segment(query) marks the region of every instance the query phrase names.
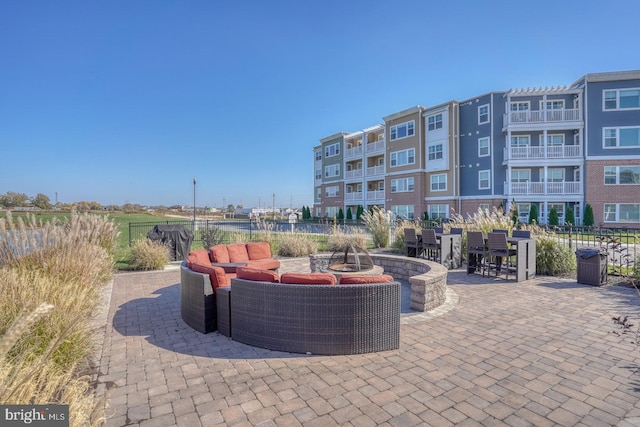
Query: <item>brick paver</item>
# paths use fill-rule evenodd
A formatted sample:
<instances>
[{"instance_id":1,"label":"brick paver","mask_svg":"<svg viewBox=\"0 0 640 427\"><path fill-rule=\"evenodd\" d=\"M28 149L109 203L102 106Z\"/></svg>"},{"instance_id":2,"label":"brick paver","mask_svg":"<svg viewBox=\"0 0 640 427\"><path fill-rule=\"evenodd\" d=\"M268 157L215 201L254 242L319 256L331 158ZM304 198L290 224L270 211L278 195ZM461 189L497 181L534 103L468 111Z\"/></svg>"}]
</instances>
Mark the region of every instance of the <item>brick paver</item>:
<instances>
[{"instance_id":1,"label":"brick paver","mask_svg":"<svg viewBox=\"0 0 640 427\"><path fill-rule=\"evenodd\" d=\"M281 353L248 346L214 333L203 335L184 325L179 312L179 270L174 268L159 272L117 274L112 284L101 358L98 363L98 390L107 390L106 426L145 425L207 425L316 426L435 425L636 425L640 411L640 353L630 342L613 334L612 316L622 314L640 318L640 300L632 289L617 287L594 287L577 284L574 280L544 277L518 283L468 274L462 270L449 271L448 285L456 301L435 316L403 313L400 350L372 354L344 356L318 356ZM282 271L308 271L307 259L283 260Z\"/></svg>"}]
</instances>

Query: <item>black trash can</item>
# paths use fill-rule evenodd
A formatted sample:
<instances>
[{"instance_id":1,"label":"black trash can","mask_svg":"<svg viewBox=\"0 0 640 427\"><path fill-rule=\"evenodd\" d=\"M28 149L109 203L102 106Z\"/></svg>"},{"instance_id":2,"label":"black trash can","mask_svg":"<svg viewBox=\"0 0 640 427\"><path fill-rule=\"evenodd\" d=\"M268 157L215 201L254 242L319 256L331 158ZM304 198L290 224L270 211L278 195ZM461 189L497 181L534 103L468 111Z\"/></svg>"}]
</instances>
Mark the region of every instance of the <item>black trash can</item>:
<instances>
[{"instance_id":1,"label":"black trash can","mask_svg":"<svg viewBox=\"0 0 640 427\"><path fill-rule=\"evenodd\" d=\"M154 241L159 241L168 246L170 259L173 261L177 261L184 260L190 251L194 236L192 232L183 225L177 224L158 224L160 225L155 225L153 229L147 233L147 237Z\"/></svg>"},{"instance_id":2,"label":"black trash can","mask_svg":"<svg viewBox=\"0 0 640 427\"><path fill-rule=\"evenodd\" d=\"M607 268L608 262L608 257L607 253L596 248L580 248L576 250L577 268L577 283L599 286L606 284L608 276L608 272Z\"/></svg>"}]
</instances>

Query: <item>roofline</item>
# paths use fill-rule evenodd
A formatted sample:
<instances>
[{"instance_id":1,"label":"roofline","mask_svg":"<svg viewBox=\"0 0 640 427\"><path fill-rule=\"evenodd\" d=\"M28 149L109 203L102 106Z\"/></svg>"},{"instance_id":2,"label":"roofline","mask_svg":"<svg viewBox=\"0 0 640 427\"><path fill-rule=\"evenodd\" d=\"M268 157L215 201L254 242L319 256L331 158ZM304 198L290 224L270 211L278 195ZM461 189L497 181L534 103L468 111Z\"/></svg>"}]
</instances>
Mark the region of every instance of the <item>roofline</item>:
<instances>
[{"instance_id":1,"label":"roofline","mask_svg":"<svg viewBox=\"0 0 640 427\"><path fill-rule=\"evenodd\" d=\"M419 113L425 109L421 105L417 105L395 113L382 117L385 122L392 120L411 114Z\"/></svg>"},{"instance_id":2,"label":"roofline","mask_svg":"<svg viewBox=\"0 0 640 427\"><path fill-rule=\"evenodd\" d=\"M440 110L444 108L445 107L454 106L459 103L457 102L459 101L451 100L431 107L425 107L423 111L423 116L425 116L434 112L436 112L433 110Z\"/></svg>"},{"instance_id":3,"label":"roofline","mask_svg":"<svg viewBox=\"0 0 640 427\"><path fill-rule=\"evenodd\" d=\"M347 132L342 131L320 139L320 142L323 143L328 142L335 139L340 139L338 138L343 137L348 134L347 133Z\"/></svg>"},{"instance_id":4,"label":"roofline","mask_svg":"<svg viewBox=\"0 0 640 427\"><path fill-rule=\"evenodd\" d=\"M463 100L457 101L460 104L462 104L473 100L479 98L489 95L493 95L495 94L499 95L503 95L507 93L508 91L503 90L501 91L492 91L484 93L480 95L474 96Z\"/></svg>"},{"instance_id":5,"label":"roofline","mask_svg":"<svg viewBox=\"0 0 640 427\"><path fill-rule=\"evenodd\" d=\"M587 74L581 77L574 82L572 86L576 85L583 81L586 82L595 82L612 81L623 80L636 79L640 79L640 70L629 70L627 71L616 71L612 72L592 73Z\"/></svg>"}]
</instances>

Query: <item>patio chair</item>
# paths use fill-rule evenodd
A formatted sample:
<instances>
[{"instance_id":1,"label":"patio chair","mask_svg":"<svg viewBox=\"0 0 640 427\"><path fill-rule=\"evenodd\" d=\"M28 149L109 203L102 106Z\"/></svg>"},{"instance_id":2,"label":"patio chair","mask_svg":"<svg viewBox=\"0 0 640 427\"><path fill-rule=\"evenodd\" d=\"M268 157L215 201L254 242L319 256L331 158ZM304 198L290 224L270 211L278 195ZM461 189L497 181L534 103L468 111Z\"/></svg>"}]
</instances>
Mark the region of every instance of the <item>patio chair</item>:
<instances>
[{"instance_id":1,"label":"patio chair","mask_svg":"<svg viewBox=\"0 0 640 427\"><path fill-rule=\"evenodd\" d=\"M423 252L426 258L434 261L439 262L441 255L441 246L436 237L436 232L432 229L422 230L422 246Z\"/></svg>"},{"instance_id":2,"label":"patio chair","mask_svg":"<svg viewBox=\"0 0 640 427\"><path fill-rule=\"evenodd\" d=\"M444 232L444 231L443 227L434 227L433 230L434 230L436 234L443 234Z\"/></svg>"},{"instance_id":3,"label":"patio chair","mask_svg":"<svg viewBox=\"0 0 640 427\"><path fill-rule=\"evenodd\" d=\"M497 233L503 233L507 235L508 237L508 230L504 229L493 229L492 232Z\"/></svg>"},{"instance_id":4,"label":"patio chair","mask_svg":"<svg viewBox=\"0 0 640 427\"><path fill-rule=\"evenodd\" d=\"M470 274L480 270L484 276L486 270L488 255L487 249L482 232L478 231L467 231L467 273Z\"/></svg>"},{"instance_id":5,"label":"patio chair","mask_svg":"<svg viewBox=\"0 0 640 427\"><path fill-rule=\"evenodd\" d=\"M418 239L415 229L411 228L404 228L404 236L405 256L411 257L409 256L417 257L421 254L422 250L422 246Z\"/></svg>"},{"instance_id":6,"label":"patio chair","mask_svg":"<svg viewBox=\"0 0 640 427\"><path fill-rule=\"evenodd\" d=\"M507 234L500 232L493 232L488 234L488 255L490 259L488 266L490 273L491 265L491 261L495 260L494 265L496 272L496 277L500 273L503 261L505 262L505 279L508 279L509 269L516 269L511 257L517 254L516 250L510 248L507 239Z\"/></svg>"},{"instance_id":7,"label":"patio chair","mask_svg":"<svg viewBox=\"0 0 640 427\"><path fill-rule=\"evenodd\" d=\"M462 235L463 233L463 228L451 228L450 230L450 234Z\"/></svg>"},{"instance_id":8,"label":"patio chair","mask_svg":"<svg viewBox=\"0 0 640 427\"><path fill-rule=\"evenodd\" d=\"M531 231L529 230L513 230L512 235L512 237L527 238L531 238Z\"/></svg>"}]
</instances>

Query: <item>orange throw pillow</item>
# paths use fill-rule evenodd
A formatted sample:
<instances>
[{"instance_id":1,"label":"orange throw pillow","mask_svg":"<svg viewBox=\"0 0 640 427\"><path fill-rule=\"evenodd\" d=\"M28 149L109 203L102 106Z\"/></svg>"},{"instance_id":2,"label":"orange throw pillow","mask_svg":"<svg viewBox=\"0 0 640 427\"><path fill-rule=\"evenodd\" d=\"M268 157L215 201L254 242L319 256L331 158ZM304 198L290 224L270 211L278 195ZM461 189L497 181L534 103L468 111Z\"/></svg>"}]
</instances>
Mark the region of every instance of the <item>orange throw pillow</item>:
<instances>
[{"instance_id":1,"label":"orange throw pillow","mask_svg":"<svg viewBox=\"0 0 640 427\"><path fill-rule=\"evenodd\" d=\"M227 245L227 249L229 256L229 262L235 263L242 262L248 262L249 260L248 254L246 249L245 244L239 243L237 244L233 244Z\"/></svg>"},{"instance_id":2,"label":"orange throw pillow","mask_svg":"<svg viewBox=\"0 0 640 427\"><path fill-rule=\"evenodd\" d=\"M271 258L271 253L269 244L266 242L250 242L246 244L247 252L250 260L256 260L268 258Z\"/></svg>"},{"instance_id":3,"label":"orange throw pillow","mask_svg":"<svg viewBox=\"0 0 640 427\"><path fill-rule=\"evenodd\" d=\"M343 275L340 280L340 284L363 284L384 283L393 282L394 280L392 276L385 274L381 275L373 276L345 275Z\"/></svg>"},{"instance_id":4,"label":"orange throw pillow","mask_svg":"<svg viewBox=\"0 0 640 427\"><path fill-rule=\"evenodd\" d=\"M336 285L336 279L334 275L329 273L283 273L280 278L281 283L286 284L309 284L332 285Z\"/></svg>"},{"instance_id":5,"label":"orange throw pillow","mask_svg":"<svg viewBox=\"0 0 640 427\"><path fill-rule=\"evenodd\" d=\"M199 264L193 264L190 268L194 271L205 274L209 274L214 293L218 287L224 286L228 286L229 282L222 268L209 265L207 266Z\"/></svg>"},{"instance_id":6,"label":"orange throw pillow","mask_svg":"<svg viewBox=\"0 0 640 427\"><path fill-rule=\"evenodd\" d=\"M269 270L265 270L244 266L236 268L237 278L255 281L261 281L275 283L279 283L280 281L278 274L273 271Z\"/></svg>"},{"instance_id":7,"label":"orange throw pillow","mask_svg":"<svg viewBox=\"0 0 640 427\"><path fill-rule=\"evenodd\" d=\"M187 259L187 266L191 269L190 263L194 263L204 265L210 265L209 255L208 255L206 250L202 249L198 249L193 251L189 252Z\"/></svg>"},{"instance_id":8,"label":"orange throw pillow","mask_svg":"<svg viewBox=\"0 0 640 427\"><path fill-rule=\"evenodd\" d=\"M221 244L210 247L210 254L211 262L220 263L229 263L230 261L229 256L226 245Z\"/></svg>"}]
</instances>

